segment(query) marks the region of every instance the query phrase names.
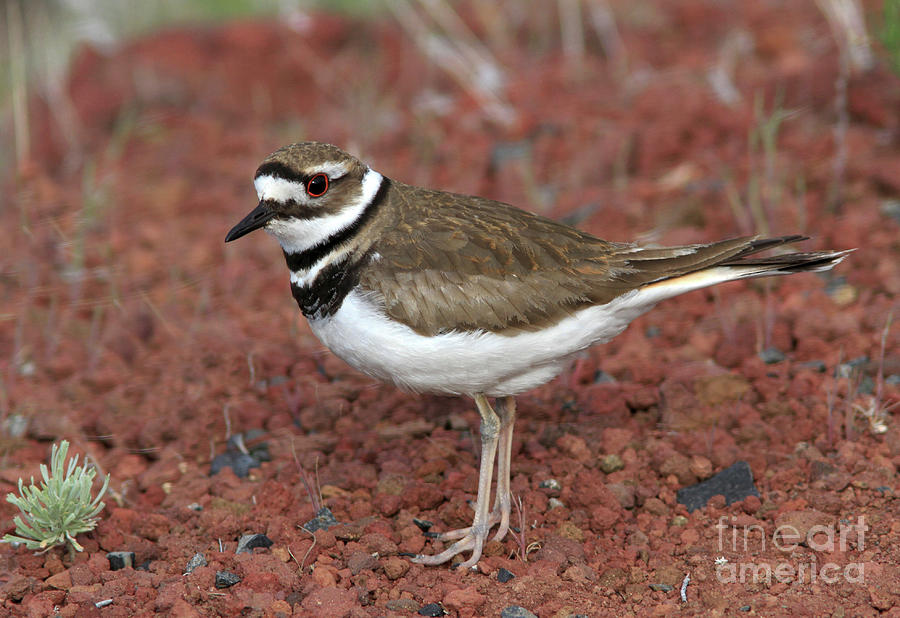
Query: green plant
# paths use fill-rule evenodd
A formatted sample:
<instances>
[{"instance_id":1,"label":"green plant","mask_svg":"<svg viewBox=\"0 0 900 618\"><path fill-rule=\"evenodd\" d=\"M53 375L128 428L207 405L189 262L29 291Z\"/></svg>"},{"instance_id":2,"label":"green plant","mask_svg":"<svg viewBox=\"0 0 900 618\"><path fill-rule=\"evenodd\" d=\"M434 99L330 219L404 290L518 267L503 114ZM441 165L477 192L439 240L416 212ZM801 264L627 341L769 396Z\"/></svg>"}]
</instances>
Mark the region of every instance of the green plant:
<instances>
[{"instance_id":1,"label":"green plant","mask_svg":"<svg viewBox=\"0 0 900 618\"><path fill-rule=\"evenodd\" d=\"M92 486L97 470L86 463L79 468L77 455L65 465L69 443L64 440L58 445L54 444L51 451L50 470L44 463L40 466L43 482L37 487L32 476L30 487L25 487L22 478L18 481L19 497L11 493L7 494L7 501L14 504L22 514L14 517L17 535L6 534L0 541L11 543L24 543L28 549L45 551L57 545L69 543L70 551L82 551L83 547L74 539L78 534L92 530L96 526L97 516L106 505L100 500L109 485L108 474L98 495L92 499Z\"/></svg>"},{"instance_id":2,"label":"green plant","mask_svg":"<svg viewBox=\"0 0 900 618\"><path fill-rule=\"evenodd\" d=\"M882 18L881 41L891 67L895 74L900 75L900 0L884 0Z\"/></svg>"}]
</instances>

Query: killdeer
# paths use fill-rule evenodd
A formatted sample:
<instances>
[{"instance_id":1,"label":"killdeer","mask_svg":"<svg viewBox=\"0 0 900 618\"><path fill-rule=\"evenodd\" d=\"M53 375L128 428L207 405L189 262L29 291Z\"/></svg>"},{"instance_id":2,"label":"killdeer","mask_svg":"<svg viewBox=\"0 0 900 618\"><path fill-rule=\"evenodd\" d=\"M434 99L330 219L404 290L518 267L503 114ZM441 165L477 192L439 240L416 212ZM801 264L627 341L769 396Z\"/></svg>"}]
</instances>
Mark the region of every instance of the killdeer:
<instances>
[{"instance_id":1,"label":"killdeer","mask_svg":"<svg viewBox=\"0 0 900 618\"><path fill-rule=\"evenodd\" d=\"M307 142L289 145L269 155L255 172L259 205L227 233L226 243L261 228L279 241L290 272L291 292L315 335L338 356L362 373L413 392L472 396L481 418L481 459L474 519L471 527L431 536L454 543L436 555L416 555L412 561L429 565L441 564L463 552L472 552L462 567L475 566L492 526L500 524L494 538L503 539L510 526L510 463L515 407L514 396L555 378L574 355L593 345L610 340L659 301L690 291L736 279L832 269L849 251L827 251L758 257L760 251L805 239L800 236L736 238L708 244L653 249L607 241L497 201L416 187L389 179L334 145ZM489 505L494 461L498 477L493 508ZM496 398L496 411L487 398Z\"/></svg>"}]
</instances>

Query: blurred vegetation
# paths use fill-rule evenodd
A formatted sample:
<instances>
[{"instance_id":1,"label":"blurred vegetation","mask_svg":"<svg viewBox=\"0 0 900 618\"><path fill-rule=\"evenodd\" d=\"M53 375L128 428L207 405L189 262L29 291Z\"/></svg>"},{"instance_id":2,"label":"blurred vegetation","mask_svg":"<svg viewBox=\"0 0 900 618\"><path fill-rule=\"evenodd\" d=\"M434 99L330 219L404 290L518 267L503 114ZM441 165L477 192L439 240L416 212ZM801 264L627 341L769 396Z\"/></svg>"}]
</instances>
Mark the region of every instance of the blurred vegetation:
<instances>
[{"instance_id":1,"label":"blurred vegetation","mask_svg":"<svg viewBox=\"0 0 900 618\"><path fill-rule=\"evenodd\" d=\"M107 50L124 40L170 25L207 23L234 19L279 16L315 10L325 10L359 15L372 12L380 3L367 0L152 0L148 1L128 0L0 0L0 129L0 165L7 166L28 150L27 94L40 93L51 105L62 96L62 79L74 48L85 42Z\"/></svg>"},{"instance_id":2,"label":"blurred vegetation","mask_svg":"<svg viewBox=\"0 0 900 618\"><path fill-rule=\"evenodd\" d=\"M900 75L900 0L884 0L882 15L882 24L880 32L880 38L883 45L890 65L895 74Z\"/></svg>"}]
</instances>

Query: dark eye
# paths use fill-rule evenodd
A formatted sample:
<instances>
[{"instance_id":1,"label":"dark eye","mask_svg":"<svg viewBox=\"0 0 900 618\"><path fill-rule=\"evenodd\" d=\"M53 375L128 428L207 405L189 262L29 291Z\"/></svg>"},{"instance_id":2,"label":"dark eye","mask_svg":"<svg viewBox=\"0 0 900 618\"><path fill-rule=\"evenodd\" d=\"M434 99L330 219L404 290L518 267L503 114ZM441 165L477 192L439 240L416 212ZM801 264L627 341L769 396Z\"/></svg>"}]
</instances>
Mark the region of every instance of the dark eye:
<instances>
[{"instance_id":1,"label":"dark eye","mask_svg":"<svg viewBox=\"0 0 900 618\"><path fill-rule=\"evenodd\" d=\"M308 180L306 187L307 193L312 197L319 197L323 195L327 192L329 185L329 179L325 174L319 173Z\"/></svg>"}]
</instances>

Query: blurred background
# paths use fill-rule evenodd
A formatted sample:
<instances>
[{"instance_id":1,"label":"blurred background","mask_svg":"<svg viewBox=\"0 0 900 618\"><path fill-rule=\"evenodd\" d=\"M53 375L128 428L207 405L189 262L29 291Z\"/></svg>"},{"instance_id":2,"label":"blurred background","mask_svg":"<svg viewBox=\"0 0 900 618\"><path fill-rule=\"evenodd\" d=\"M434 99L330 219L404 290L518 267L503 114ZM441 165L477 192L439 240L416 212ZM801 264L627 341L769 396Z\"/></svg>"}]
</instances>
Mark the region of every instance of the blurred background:
<instances>
[{"instance_id":1,"label":"blurred background","mask_svg":"<svg viewBox=\"0 0 900 618\"><path fill-rule=\"evenodd\" d=\"M0 255L0 413L7 435L48 438L69 430L127 452L157 452L186 415L207 431L222 423L222 406L245 391L246 372L290 376L292 359L317 346L292 304L276 247L263 236L225 248L223 233L253 206L252 171L267 153L289 142L312 139L337 143L388 175L413 183L494 198L570 222L609 240L672 243L704 242L730 235L804 233L814 236L808 247L861 248L826 288L839 308L867 303L853 336L828 350L829 362L875 353L878 336L900 292L896 235L899 185L900 5L897 1L822 0L816 3L772 2L557 0L552 2L413 0L318 2L266 0L120 2L115 0L3 0L0 54L0 106L3 251ZM716 305L726 341L745 331L750 352L774 346L818 359L826 349L806 350L766 302L750 297ZM697 317L672 303L655 315L671 344L682 343ZM165 403L190 391L191 374L201 383L186 412ZM287 425L295 409L273 415ZM315 401L293 404L316 411Z\"/></svg>"}]
</instances>

